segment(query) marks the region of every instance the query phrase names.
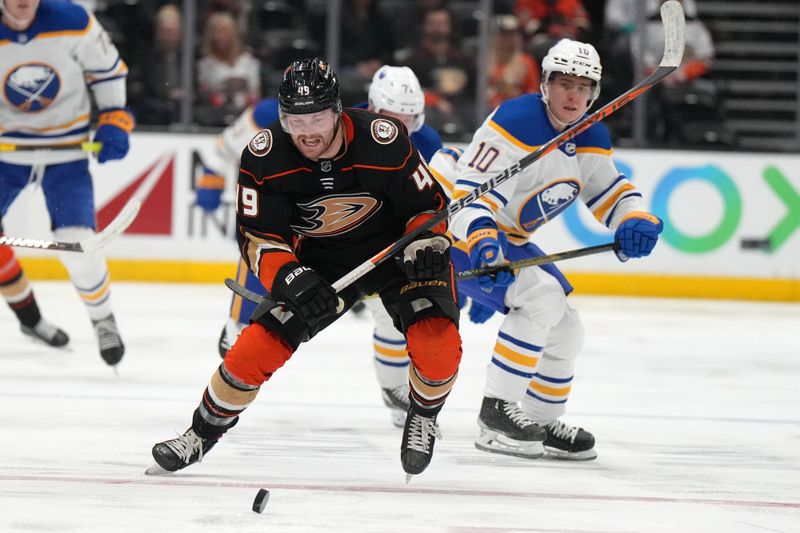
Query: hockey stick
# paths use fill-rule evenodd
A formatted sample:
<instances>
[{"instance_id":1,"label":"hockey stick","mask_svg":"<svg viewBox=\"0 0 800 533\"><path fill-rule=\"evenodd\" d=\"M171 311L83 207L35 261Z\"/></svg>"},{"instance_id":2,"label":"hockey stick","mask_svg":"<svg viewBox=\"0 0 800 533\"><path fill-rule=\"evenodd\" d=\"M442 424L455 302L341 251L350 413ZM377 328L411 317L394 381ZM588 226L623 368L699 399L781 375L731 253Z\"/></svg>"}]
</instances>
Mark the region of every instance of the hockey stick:
<instances>
[{"instance_id":1,"label":"hockey stick","mask_svg":"<svg viewBox=\"0 0 800 533\"><path fill-rule=\"evenodd\" d=\"M386 259L395 255L416 239L420 235L474 202L480 197L497 187L561 145L575 137L647 91L677 69L682 59L685 40L685 17L680 3L676 0L669 0L661 5L661 16L665 34L664 54L657 69L645 79L615 99L555 137L507 169L480 185L466 195L450 203L447 209L436 212L431 218L333 283L332 287L339 292L375 268Z\"/></svg>"},{"instance_id":2,"label":"hockey stick","mask_svg":"<svg viewBox=\"0 0 800 533\"><path fill-rule=\"evenodd\" d=\"M456 280L465 280L491 274L500 270L510 270L552 263L568 259L581 257L618 249L617 243L613 242L558 253L523 259L496 266L480 269L472 269L456 273ZM247 288L230 278L225 278L225 284L231 291L245 299L257 304L262 302L266 298Z\"/></svg>"},{"instance_id":3,"label":"hockey stick","mask_svg":"<svg viewBox=\"0 0 800 533\"><path fill-rule=\"evenodd\" d=\"M541 256L522 259L504 264L490 267L467 270L456 273L456 280L463 280L472 279L477 277L494 273L500 270L516 270L516 269L552 263L568 259L576 258L608 251L616 251L619 247L616 241L604 244L586 247L568 251Z\"/></svg>"},{"instance_id":4,"label":"hockey stick","mask_svg":"<svg viewBox=\"0 0 800 533\"><path fill-rule=\"evenodd\" d=\"M8 246L50 250L90 253L100 249L127 229L135 219L141 206L141 200L133 198L123 206L119 214L100 232L78 242L69 242L0 236L0 244L10 245Z\"/></svg>"},{"instance_id":5,"label":"hockey stick","mask_svg":"<svg viewBox=\"0 0 800 533\"><path fill-rule=\"evenodd\" d=\"M231 278L226 278L224 282L227 287L234 293L251 302L258 304L270 297L269 296L265 297L241 285Z\"/></svg>"},{"instance_id":6,"label":"hockey stick","mask_svg":"<svg viewBox=\"0 0 800 533\"><path fill-rule=\"evenodd\" d=\"M80 150L92 153L98 153L102 148L102 142L83 142L79 143L56 145L21 145L9 143L0 143L0 152L43 151L55 151Z\"/></svg>"}]
</instances>

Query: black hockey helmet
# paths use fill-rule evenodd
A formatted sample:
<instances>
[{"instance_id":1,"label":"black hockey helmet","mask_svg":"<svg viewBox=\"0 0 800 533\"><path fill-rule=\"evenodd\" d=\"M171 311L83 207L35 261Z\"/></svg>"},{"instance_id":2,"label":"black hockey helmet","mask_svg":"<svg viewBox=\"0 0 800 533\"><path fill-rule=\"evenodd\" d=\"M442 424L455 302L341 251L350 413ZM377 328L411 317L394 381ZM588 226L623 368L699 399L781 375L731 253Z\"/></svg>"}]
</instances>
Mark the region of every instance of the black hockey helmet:
<instances>
[{"instance_id":1,"label":"black hockey helmet","mask_svg":"<svg viewBox=\"0 0 800 533\"><path fill-rule=\"evenodd\" d=\"M338 79L328 63L318 57L293 61L284 72L283 78L278 90L279 108L282 114L303 114L314 113L328 109L333 109L338 116L342 111Z\"/></svg>"}]
</instances>

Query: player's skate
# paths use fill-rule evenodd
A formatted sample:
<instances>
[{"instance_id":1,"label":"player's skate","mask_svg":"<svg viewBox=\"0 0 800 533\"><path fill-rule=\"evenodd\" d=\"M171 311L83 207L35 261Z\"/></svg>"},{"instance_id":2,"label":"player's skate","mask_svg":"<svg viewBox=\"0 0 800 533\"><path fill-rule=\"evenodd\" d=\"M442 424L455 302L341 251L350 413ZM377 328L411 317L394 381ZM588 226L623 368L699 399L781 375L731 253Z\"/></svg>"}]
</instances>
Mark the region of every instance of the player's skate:
<instances>
[{"instance_id":1,"label":"player's skate","mask_svg":"<svg viewBox=\"0 0 800 533\"><path fill-rule=\"evenodd\" d=\"M478 420L481 432L475 443L476 448L483 451L532 459L541 457L544 453L543 443L547 435L546 431L525 415L518 404L495 398L484 397Z\"/></svg>"},{"instance_id":2,"label":"player's skate","mask_svg":"<svg viewBox=\"0 0 800 533\"><path fill-rule=\"evenodd\" d=\"M401 443L401 463L404 470L407 474L406 480L407 484L413 475L421 474L431 462L436 437L441 439L441 434L436 423L436 415L427 416L415 411L411 406L408 410Z\"/></svg>"},{"instance_id":3,"label":"player's skate","mask_svg":"<svg viewBox=\"0 0 800 533\"><path fill-rule=\"evenodd\" d=\"M175 472L197 462L202 461L204 455L219 441L200 437L190 428L182 436L156 444L152 449L152 455L157 463L147 469L145 473L153 475Z\"/></svg>"},{"instance_id":4,"label":"player's skate","mask_svg":"<svg viewBox=\"0 0 800 533\"><path fill-rule=\"evenodd\" d=\"M597 458L597 454L594 448L595 440L592 434L582 428L577 428L564 423L559 420L555 420L543 426L547 434L544 443L544 448L547 455L557 459L578 460L589 460Z\"/></svg>"},{"instance_id":5,"label":"player's skate","mask_svg":"<svg viewBox=\"0 0 800 533\"><path fill-rule=\"evenodd\" d=\"M65 332L42 318L35 326L29 327L21 324L21 329L22 333L39 340L53 347L64 347L69 341L69 337Z\"/></svg>"},{"instance_id":6,"label":"player's skate","mask_svg":"<svg viewBox=\"0 0 800 533\"><path fill-rule=\"evenodd\" d=\"M102 319L92 321L97 339L101 357L108 365L113 366L117 365L121 360L125 352L125 348L118 331L114 316L112 314Z\"/></svg>"},{"instance_id":7,"label":"player's skate","mask_svg":"<svg viewBox=\"0 0 800 533\"><path fill-rule=\"evenodd\" d=\"M391 419L394 426L399 428L404 427L409 407L409 389L407 384L392 388L382 388L382 395L384 403L390 410Z\"/></svg>"}]
</instances>

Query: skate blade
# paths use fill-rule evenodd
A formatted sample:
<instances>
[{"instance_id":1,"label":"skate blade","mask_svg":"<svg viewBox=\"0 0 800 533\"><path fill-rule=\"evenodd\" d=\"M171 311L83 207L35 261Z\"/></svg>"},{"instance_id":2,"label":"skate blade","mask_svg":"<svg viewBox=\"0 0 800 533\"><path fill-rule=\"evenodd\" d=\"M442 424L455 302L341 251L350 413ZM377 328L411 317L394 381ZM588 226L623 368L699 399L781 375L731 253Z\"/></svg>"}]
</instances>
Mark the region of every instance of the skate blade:
<instances>
[{"instance_id":1,"label":"skate blade","mask_svg":"<svg viewBox=\"0 0 800 533\"><path fill-rule=\"evenodd\" d=\"M546 455L542 441L519 441L505 437L497 432L482 430L479 438L475 440L474 444L476 449L487 452L529 459L537 459Z\"/></svg>"},{"instance_id":2,"label":"skate blade","mask_svg":"<svg viewBox=\"0 0 800 533\"><path fill-rule=\"evenodd\" d=\"M556 448L546 447L544 450L546 459L566 461L587 461L597 459L597 453L594 448L579 452L568 452Z\"/></svg>"},{"instance_id":3,"label":"skate blade","mask_svg":"<svg viewBox=\"0 0 800 533\"><path fill-rule=\"evenodd\" d=\"M168 475L174 473L167 470L162 467L156 463L145 470L145 475Z\"/></svg>"}]
</instances>

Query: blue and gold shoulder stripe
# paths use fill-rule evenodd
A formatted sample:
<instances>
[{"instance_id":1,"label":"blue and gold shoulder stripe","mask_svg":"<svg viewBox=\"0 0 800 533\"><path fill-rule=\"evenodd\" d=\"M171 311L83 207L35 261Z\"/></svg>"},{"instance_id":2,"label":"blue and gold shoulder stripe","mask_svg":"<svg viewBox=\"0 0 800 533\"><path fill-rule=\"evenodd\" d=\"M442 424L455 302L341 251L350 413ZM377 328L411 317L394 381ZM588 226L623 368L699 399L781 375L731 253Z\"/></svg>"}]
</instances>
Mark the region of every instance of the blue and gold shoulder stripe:
<instances>
[{"instance_id":1,"label":"blue and gold shoulder stripe","mask_svg":"<svg viewBox=\"0 0 800 533\"><path fill-rule=\"evenodd\" d=\"M503 102L495 111L489 122L489 126L511 143L526 151L533 151L559 134L549 121L545 105L540 94L536 93L531 93ZM573 141L577 149L577 153L589 152L610 155L612 146L609 132L605 125L599 122L594 124L576 137Z\"/></svg>"},{"instance_id":2,"label":"blue and gold shoulder stripe","mask_svg":"<svg viewBox=\"0 0 800 533\"><path fill-rule=\"evenodd\" d=\"M91 18L85 9L78 5L67 2L53 2L43 1L37 11L36 18L30 28L23 32L16 32L5 26L0 27L0 41L24 42L39 38L74 36L79 36L88 32L91 24Z\"/></svg>"}]
</instances>

